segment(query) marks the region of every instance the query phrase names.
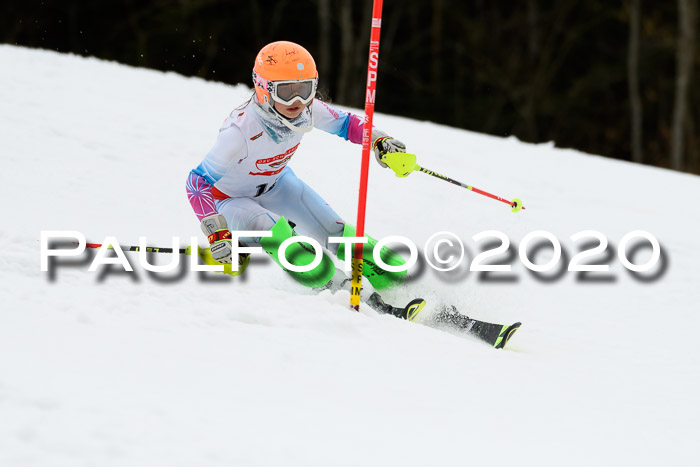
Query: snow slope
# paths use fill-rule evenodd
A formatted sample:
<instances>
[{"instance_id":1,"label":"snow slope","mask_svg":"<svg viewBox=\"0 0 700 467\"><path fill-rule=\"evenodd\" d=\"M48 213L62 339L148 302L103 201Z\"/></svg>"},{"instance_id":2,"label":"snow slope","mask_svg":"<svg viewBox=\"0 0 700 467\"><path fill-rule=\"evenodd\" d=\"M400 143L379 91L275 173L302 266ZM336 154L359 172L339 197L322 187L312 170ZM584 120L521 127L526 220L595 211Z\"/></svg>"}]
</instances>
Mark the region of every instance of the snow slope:
<instances>
[{"instance_id":1,"label":"snow slope","mask_svg":"<svg viewBox=\"0 0 700 467\"><path fill-rule=\"evenodd\" d=\"M185 261L177 273L149 274L139 266L136 253L127 253L135 273L107 267L88 273L91 255L59 261L52 274L39 271L39 237L43 230L78 230L94 243L111 234L127 245L146 235L152 245L168 246L175 235L185 244L192 234L205 243L184 192L185 177L213 144L221 120L250 93L249 89L50 52L0 45L0 148L4 169L0 174L4 217L0 230L0 465L5 466L290 466L481 465L510 462L514 465L667 465L692 463L700 453L700 358L694 338L700 325L699 217L693 202L700 197L700 178L540 145L483 135L378 113L374 123L405 141L422 165L505 197L522 197L527 210L515 215L504 205L419 173L401 179L371 166L367 229L373 236L406 235L420 247L437 231L455 232L465 243L470 262L481 246L471 236L486 230L502 230L513 243L512 272L488 280L465 266L446 274L419 265L407 286L385 294L391 302L422 294L432 306L446 302L481 320L525 323L506 351L496 351L474 340L362 310L348 311L348 294L314 296L296 286L268 259L259 255L242 278L189 272ZM307 136L290 166L351 223L355 219L360 148L317 130ZM608 274L546 273L543 278L527 270L517 256L517 243L529 232L543 229L557 236L569 260L582 246L568 237L589 228L600 231L610 240L609 254L593 258L612 267ZM638 228L652 233L662 245L662 263L638 278L622 267L616 252L621 236ZM639 265L652 255L647 247L629 257ZM532 260L544 264L553 253L545 247Z\"/></svg>"}]
</instances>

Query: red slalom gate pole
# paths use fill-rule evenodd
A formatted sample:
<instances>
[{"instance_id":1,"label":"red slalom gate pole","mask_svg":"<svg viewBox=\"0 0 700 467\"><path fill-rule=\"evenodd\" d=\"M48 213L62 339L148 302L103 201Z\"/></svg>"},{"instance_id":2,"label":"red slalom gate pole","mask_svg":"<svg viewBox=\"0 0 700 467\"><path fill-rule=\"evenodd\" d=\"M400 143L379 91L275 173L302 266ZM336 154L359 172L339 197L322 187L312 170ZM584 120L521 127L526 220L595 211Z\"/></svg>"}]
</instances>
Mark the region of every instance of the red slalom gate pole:
<instances>
[{"instance_id":1,"label":"red slalom gate pole","mask_svg":"<svg viewBox=\"0 0 700 467\"><path fill-rule=\"evenodd\" d=\"M369 168L371 144L371 139L378 67L382 8L383 0L374 0L373 7L371 33L369 48L368 71L366 89L365 112L365 120L363 129L362 150L362 155L357 218L356 227L356 237L364 237L367 190L367 184ZM351 295L350 300L352 308L359 311L363 260L363 242L355 243L352 267Z\"/></svg>"}]
</instances>

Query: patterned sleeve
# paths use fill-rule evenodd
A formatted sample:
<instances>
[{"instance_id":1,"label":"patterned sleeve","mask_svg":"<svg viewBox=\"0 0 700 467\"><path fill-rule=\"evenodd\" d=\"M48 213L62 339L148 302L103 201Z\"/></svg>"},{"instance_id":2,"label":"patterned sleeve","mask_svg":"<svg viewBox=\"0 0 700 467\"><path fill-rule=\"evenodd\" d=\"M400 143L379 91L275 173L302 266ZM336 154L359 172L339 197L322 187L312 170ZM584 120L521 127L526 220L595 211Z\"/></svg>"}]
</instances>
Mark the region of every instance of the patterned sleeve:
<instances>
[{"instance_id":1,"label":"patterned sleeve","mask_svg":"<svg viewBox=\"0 0 700 467\"><path fill-rule=\"evenodd\" d=\"M186 189L189 201L197 217L200 221L204 218L217 212L212 192L212 185L202 176L193 171L191 171L187 179L186 185Z\"/></svg>"},{"instance_id":2,"label":"patterned sleeve","mask_svg":"<svg viewBox=\"0 0 700 467\"><path fill-rule=\"evenodd\" d=\"M220 132L214 146L199 165L189 173L186 183L186 189L189 201L197 217L200 221L205 217L217 213L216 207L212 190L216 182L223 177L236 160L247 156L247 147L242 134L237 127L233 126Z\"/></svg>"},{"instance_id":3,"label":"patterned sleeve","mask_svg":"<svg viewBox=\"0 0 700 467\"><path fill-rule=\"evenodd\" d=\"M328 104L315 98L312 105L312 110L314 114L315 126L324 131L339 136L356 144L361 144L364 119L353 114L336 109Z\"/></svg>"}]
</instances>

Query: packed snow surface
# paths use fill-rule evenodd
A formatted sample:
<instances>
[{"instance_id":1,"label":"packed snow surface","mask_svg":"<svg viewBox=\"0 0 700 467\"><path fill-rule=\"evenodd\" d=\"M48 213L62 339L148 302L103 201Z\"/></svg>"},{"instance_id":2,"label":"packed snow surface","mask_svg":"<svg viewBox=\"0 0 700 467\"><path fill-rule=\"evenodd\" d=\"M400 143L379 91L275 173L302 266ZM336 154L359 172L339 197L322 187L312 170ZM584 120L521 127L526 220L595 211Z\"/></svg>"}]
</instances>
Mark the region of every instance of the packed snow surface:
<instances>
[{"instance_id":1,"label":"packed snow surface","mask_svg":"<svg viewBox=\"0 0 700 467\"><path fill-rule=\"evenodd\" d=\"M4 45L0 47L0 145L4 170L0 172L4 219L0 229L0 466L240 466L689 465L700 456L700 354L695 338L700 327L699 220L700 178L556 148L552 144L533 145L378 113L374 124L405 142L421 165L506 198L522 198L527 209L515 214L504 204L417 172L402 180L371 162L366 230L376 238L405 235L421 249L436 232L452 232L467 246L465 263L451 272L437 272L420 259L406 285L384 293L388 302L403 303L418 295L428 300L424 317L441 304L452 304L470 316L490 322L524 322L506 350L497 351L473 339L378 314L363 306L360 313L350 311L348 293L315 295L299 287L265 255L256 255L243 277L190 271L185 255L175 273L148 273L139 263L137 253L126 253L134 273L115 265L88 272L94 254L56 259L50 272L40 271L40 232L80 231L93 243L114 235L122 245L134 245L144 235L152 246L170 246L175 235L184 248L192 235L207 245L184 193L185 177L212 146L222 120L251 94L249 89L79 57ZM355 223L361 147L316 130L305 137L290 166L350 223ZM623 266L617 250L624 235L640 229L654 235L662 249L659 262L646 273L633 273ZM517 249L528 232L549 231L562 246L562 257L552 271L536 274L525 267ZM501 242L495 238L475 241L472 236L492 229L506 234L511 249L489 261L512 266L512 271L486 274L468 270L476 254ZM586 229L598 231L610 241L606 251L581 262L610 265L610 272L582 273L565 271L574 254L599 243L591 237L575 241L569 237ZM625 248L631 263L643 264L652 258L651 242L637 238ZM554 249L532 242L528 256L536 264L548 263ZM381 95L392 90L379 84L377 111L384 112ZM166 265L172 254L150 259Z\"/></svg>"}]
</instances>

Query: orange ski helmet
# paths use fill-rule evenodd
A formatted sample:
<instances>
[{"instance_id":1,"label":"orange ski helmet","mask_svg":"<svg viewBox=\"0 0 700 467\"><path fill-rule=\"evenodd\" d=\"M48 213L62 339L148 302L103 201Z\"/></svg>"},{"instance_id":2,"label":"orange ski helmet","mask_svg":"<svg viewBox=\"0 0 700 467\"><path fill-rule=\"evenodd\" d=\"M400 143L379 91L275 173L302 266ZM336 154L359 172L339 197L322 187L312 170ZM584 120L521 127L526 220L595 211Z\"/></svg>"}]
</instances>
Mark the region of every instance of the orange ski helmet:
<instances>
[{"instance_id":1,"label":"orange ski helmet","mask_svg":"<svg viewBox=\"0 0 700 467\"><path fill-rule=\"evenodd\" d=\"M298 100L307 105L315 96L318 80L318 75L315 62L311 54L303 47L292 42L284 41L277 41L264 46L259 52L256 58L253 70L253 81L258 102L263 105L268 104L272 107L272 101L276 101L289 106L294 101Z\"/></svg>"}]
</instances>

